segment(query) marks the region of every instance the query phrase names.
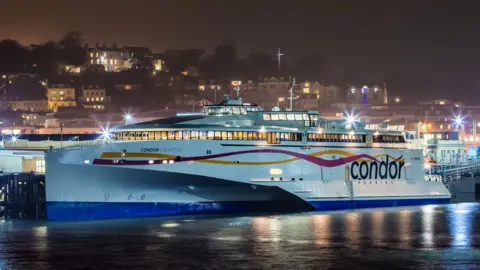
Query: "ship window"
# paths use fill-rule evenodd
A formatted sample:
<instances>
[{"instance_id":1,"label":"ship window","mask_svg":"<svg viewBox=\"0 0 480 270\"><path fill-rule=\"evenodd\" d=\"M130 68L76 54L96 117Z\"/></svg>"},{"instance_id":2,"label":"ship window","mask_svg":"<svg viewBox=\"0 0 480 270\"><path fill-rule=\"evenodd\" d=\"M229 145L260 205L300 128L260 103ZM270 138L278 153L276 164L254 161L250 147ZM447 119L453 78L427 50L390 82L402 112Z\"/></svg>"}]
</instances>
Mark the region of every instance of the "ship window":
<instances>
[{"instance_id":1,"label":"ship window","mask_svg":"<svg viewBox=\"0 0 480 270\"><path fill-rule=\"evenodd\" d=\"M238 107L233 107L233 114L240 114L240 108Z\"/></svg>"},{"instance_id":2,"label":"ship window","mask_svg":"<svg viewBox=\"0 0 480 270\"><path fill-rule=\"evenodd\" d=\"M183 131L183 139L187 140L190 139L190 131Z\"/></svg>"},{"instance_id":3,"label":"ship window","mask_svg":"<svg viewBox=\"0 0 480 270\"><path fill-rule=\"evenodd\" d=\"M214 134L214 139L217 140L221 140L221 132L219 131L215 131Z\"/></svg>"},{"instance_id":4,"label":"ship window","mask_svg":"<svg viewBox=\"0 0 480 270\"><path fill-rule=\"evenodd\" d=\"M161 139L163 140L167 140L168 138L168 132L166 131L162 131L161 134Z\"/></svg>"},{"instance_id":5,"label":"ship window","mask_svg":"<svg viewBox=\"0 0 480 270\"><path fill-rule=\"evenodd\" d=\"M161 134L160 136L161 133L157 131L154 133L154 139L156 140L160 140L161 138Z\"/></svg>"},{"instance_id":6,"label":"ship window","mask_svg":"<svg viewBox=\"0 0 480 270\"><path fill-rule=\"evenodd\" d=\"M208 131L207 134L208 139L213 140L214 138L214 131Z\"/></svg>"},{"instance_id":7,"label":"ship window","mask_svg":"<svg viewBox=\"0 0 480 270\"><path fill-rule=\"evenodd\" d=\"M151 140L155 140L155 132L148 132L148 139Z\"/></svg>"},{"instance_id":8,"label":"ship window","mask_svg":"<svg viewBox=\"0 0 480 270\"><path fill-rule=\"evenodd\" d=\"M302 117L302 115L300 114L295 114L294 117L295 115L295 120L303 120Z\"/></svg>"},{"instance_id":9,"label":"ship window","mask_svg":"<svg viewBox=\"0 0 480 270\"><path fill-rule=\"evenodd\" d=\"M306 120L307 121L303 121L305 122L305 126L308 126L306 127L310 126L310 121Z\"/></svg>"},{"instance_id":10,"label":"ship window","mask_svg":"<svg viewBox=\"0 0 480 270\"><path fill-rule=\"evenodd\" d=\"M191 131L191 139L194 140L198 139L198 131Z\"/></svg>"},{"instance_id":11,"label":"ship window","mask_svg":"<svg viewBox=\"0 0 480 270\"><path fill-rule=\"evenodd\" d=\"M247 114L247 112L245 108L240 108L241 112L241 114Z\"/></svg>"},{"instance_id":12,"label":"ship window","mask_svg":"<svg viewBox=\"0 0 480 270\"><path fill-rule=\"evenodd\" d=\"M310 120L308 114L303 114L303 120L308 121L306 120Z\"/></svg>"},{"instance_id":13,"label":"ship window","mask_svg":"<svg viewBox=\"0 0 480 270\"><path fill-rule=\"evenodd\" d=\"M227 134L227 132L226 131L222 131L221 134L221 139L223 140L227 140L228 139Z\"/></svg>"},{"instance_id":14,"label":"ship window","mask_svg":"<svg viewBox=\"0 0 480 270\"><path fill-rule=\"evenodd\" d=\"M247 134L248 138L248 140L252 140L253 139L253 135L252 132L248 132Z\"/></svg>"},{"instance_id":15,"label":"ship window","mask_svg":"<svg viewBox=\"0 0 480 270\"><path fill-rule=\"evenodd\" d=\"M286 119L287 121L286 115L287 114L279 114L279 120L285 121Z\"/></svg>"},{"instance_id":16,"label":"ship window","mask_svg":"<svg viewBox=\"0 0 480 270\"><path fill-rule=\"evenodd\" d=\"M237 133L238 137L238 140L242 140L243 138L243 132L239 132Z\"/></svg>"},{"instance_id":17,"label":"ship window","mask_svg":"<svg viewBox=\"0 0 480 270\"><path fill-rule=\"evenodd\" d=\"M175 139L177 140L181 140L182 138L182 131L175 131Z\"/></svg>"},{"instance_id":18,"label":"ship window","mask_svg":"<svg viewBox=\"0 0 480 270\"><path fill-rule=\"evenodd\" d=\"M227 132L227 138L228 140L232 140L233 138L232 132Z\"/></svg>"},{"instance_id":19,"label":"ship window","mask_svg":"<svg viewBox=\"0 0 480 270\"><path fill-rule=\"evenodd\" d=\"M205 131L200 131L199 138L202 139L207 139L207 132Z\"/></svg>"},{"instance_id":20,"label":"ship window","mask_svg":"<svg viewBox=\"0 0 480 270\"><path fill-rule=\"evenodd\" d=\"M295 118L294 114L287 114L286 116L288 121L289 119L290 121L295 120Z\"/></svg>"},{"instance_id":21,"label":"ship window","mask_svg":"<svg viewBox=\"0 0 480 270\"><path fill-rule=\"evenodd\" d=\"M269 114L263 114L263 120L271 120L271 115Z\"/></svg>"},{"instance_id":22,"label":"ship window","mask_svg":"<svg viewBox=\"0 0 480 270\"><path fill-rule=\"evenodd\" d=\"M266 140L267 136L267 133L265 132L260 132L259 135L259 140Z\"/></svg>"},{"instance_id":23,"label":"ship window","mask_svg":"<svg viewBox=\"0 0 480 270\"><path fill-rule=\"evenodd\" d=\"M232 114L232 107L226 107L225 110L227 114ZM235 107L233 110L233 113L235 113Z\"/></svg>"},{"instance_id":24,"label":"ship window","mask_svg":"<svg viewBox=\"0 0 480 270\"><path fill-rule=\"evenodd\" d=\"M137 140L141 140L142 138L142 133L140 132L136 132L135 140L136 139Z\"/></svg>"},{"instance_id":25,"label":"ship window","mask_svg":"<svg viewBox=\"0 0 480 270\"><path fill-rule=\"evenodd\" d=\"M175 131L171 130L172 131L169 131L167 138L169 140L174 140L175 138Z\"/></svg>"},{"instance_id":26,"label":"ship window","mask_svg":"<svg viewBox=\"0 0 480 270\"><path fill-rule=\"evenodd\" d=\"M252 132L252 139L254 140L258 140L258 132Z\"/></svg>"},{"instance_id":27,"label":"ship window","mask_svg":"<svg viewBox=\"0 0 480 270\"><path fill-rule=\"evenodd\" d=\"M279 117L278 114L271 114L271 120L277 121L278 119L279 121Z\"/></svg>"},{"instance_id":28,"label":"ship window","mask_svg":"<svg viewBox=\"0 0 480 270\"><path fill-rule=\"evenodd\" d=\"M248 139L248 135L246 131L244 131L243 134L243 140L247 140Z\"/></svg>"},{"instance_id":29,"label":"ship window","mask_svg":"<svg viewBox=\"0 0 480 270\"><path fill-rule=\"evenodd\" d=\"M238 139L237 132L235 131L233 132L232 133L232 138L233 140L237 140Z\"/></svg>"},{"instance_id":30,"label":"ship window","mask_svg":"<svg viewBox=\"0 0 480 270\"><path fill-rule=\"evenodd\" d=\"M272 144L280 144L280 141L278 137L278 133L272 132L268 132L267 135L267 143Z\"/></svg>"}]
</instances>

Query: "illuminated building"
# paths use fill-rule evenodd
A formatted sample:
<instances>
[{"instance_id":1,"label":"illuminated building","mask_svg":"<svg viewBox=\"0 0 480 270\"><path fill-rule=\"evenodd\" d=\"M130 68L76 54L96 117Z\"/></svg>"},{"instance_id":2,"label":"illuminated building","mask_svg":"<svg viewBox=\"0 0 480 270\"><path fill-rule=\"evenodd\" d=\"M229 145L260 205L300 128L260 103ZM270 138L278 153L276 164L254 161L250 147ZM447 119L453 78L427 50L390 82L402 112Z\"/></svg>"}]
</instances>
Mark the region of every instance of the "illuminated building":
<instances>
[{"instance_id":1,"label":"illuminated building","mask_svg":"<svg viewBox=\"0 0 480 270\"><path fill-rule=\"evenodd\" d=\"M93 48L88 48L88 60L87 64L94 65L102 65L107 72L118 72L124 70L130 69L130 60L128 52L122 48L118 48L114 43L112 47L107 47L104 43L104 45Z\"/></svg>"},{"instance_id":2,"label":"illuminated building","mask_svg":"<svg viewBox=\"0 0 480 270\"><path fill-rule=\"evenodd\" d=\"M346 102L350 104L378 105L383 105L388 104L388 93L386 87L382 88L377 85L369 86L366 85L359 87L352 85L350 85L347 90L347 95Z\"/></svg>"},{"instance_id":3,"label":"illuminated building","mask_svg":"<svg viewBox=\"0 0 480 270\"><path fill-rule=\"evenodd\" d=\"M52 84L48 86L47 90L48 106L50 111L56 111L60 107L76 107L77 103L75 97L75 89L73 85L69 84Z\"/></svg>"},{"instance_id":4,"label":"illuminated building","mask_svg":"<svg viewBox=\"0 0 480 270\"><path fill-rule=\"evenodd\" d=\"M105 88L100 86L101 85L84 85L86 86L82 86L82 96L79 100L82 106L87 109L100 110L105 110L106 105L110 102L110 98L106 94L106 90Z\"/></svg>"}]
</instances>

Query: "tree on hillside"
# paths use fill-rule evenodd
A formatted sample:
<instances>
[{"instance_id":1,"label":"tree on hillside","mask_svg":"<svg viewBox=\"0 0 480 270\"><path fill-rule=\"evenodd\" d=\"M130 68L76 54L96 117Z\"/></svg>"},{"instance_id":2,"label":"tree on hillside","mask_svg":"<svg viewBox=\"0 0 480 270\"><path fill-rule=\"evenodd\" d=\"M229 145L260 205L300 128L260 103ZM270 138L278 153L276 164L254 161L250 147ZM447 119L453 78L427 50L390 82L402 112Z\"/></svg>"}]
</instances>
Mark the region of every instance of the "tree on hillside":
<instances>
[{"instance_id":1,"label":"tree on hillside","mask_svg":"<svg viewBox=\"0 0 480 270\"><path fill-rule=\"evenodd\" d=\"M68 31L64 36L58 43L61 53L61 58L63 62L68 65L83 65L86 60L86 52L82 45L84 41L83 33L79 31Z\"/></svg>"},{"instance_id":2,"label":"tree on hillside","mask_svg":"<svg viewBox=\"0 0 480 270\"><path fill-rule=\"evenodd\" d=\"M40 45L36 45L32 44L31 47L32 48L31 55L31 60L34 72L44 76L50 76L55 75L58 71L59 51L57 45L54 41L49 41Z\"/></svg>"},{"instance_id":3,"label":"tree on hillside","mask_svg":"<svg viewBox=\"0 0 480 270\"><path fill-rule=\"evenodd\" d=\"M11 73L27 72L28 65L29 51L19 44L16 40L6 39L0 42L0 72Z\"/></svg>"},{"instance_id":4,"label":"tree on hillside","mask_svg":"<svg viewBox=\"0 0 480 270\"><path fill-rule=\"evenodd\" d=\"M216 76L215 77L222 79L226 79L236 72L237 57L235 47L232 42L224 42L216 47L213 62L213 72Z\"/></svg>"}]
</instances>

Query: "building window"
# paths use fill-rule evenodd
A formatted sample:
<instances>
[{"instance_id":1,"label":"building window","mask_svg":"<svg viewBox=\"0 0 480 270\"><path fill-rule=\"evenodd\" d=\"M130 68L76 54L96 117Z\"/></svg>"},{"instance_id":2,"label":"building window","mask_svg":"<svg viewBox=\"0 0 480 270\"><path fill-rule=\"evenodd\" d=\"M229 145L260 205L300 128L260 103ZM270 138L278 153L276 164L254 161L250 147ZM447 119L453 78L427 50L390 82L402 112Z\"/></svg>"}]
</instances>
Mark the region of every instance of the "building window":
<instances>
[{"instance_id":1,"label":"building window","mask_svg":"<svg viewBox=\"0 0 480 270\"><path fill-rule=\"evenodd\" d=\"M90 61L91 64L94 64L94 60L92 58Z\"/></svg>"},{"instance_id":2,"label":"building window","mask_svg":"<svg viewBox=\"0 0 480 270\"><path fill-rule=\"evenodd\" d=\"M90 102L90 98L88 96L86 99L87 102Z\"/></svg>"},{"instance_id":3,"label":"building window","mask_svg":"<svg viewBox=\"0 0 480 270\"><path fill-rule=\"evenodd\" d=\"M356 90L355 88L351 88L351 93L353 93L354 94Z\"/></svg>"},{"instance_id":4,"label":"building window","mask_svg":"<svg viewBox=\"0 0 480 270\"><path fill-rule=\"evenodd\" d=\"M96 56L97 58L99 55L97 51Z\"/></svg>"},{"instance_id":5,"label":"building window","mask_svg":"<svg viewBox=\"0 0 480 270\"><path fill-rule=\"evenodd\" d=\"M96 62L97 65L100 64L100 59L97 59Z\"/></svg>"},{"instance_id":6,"label":"building window","mask_svg":"<svg viewBox=\"0 0 480 270\"><path fill-rule=\"evenodd\" d=\"M116 58L114 61L115 65L117 65L118 60Z\"/></svg>"},{"instance_id":7,"label":"building window","mask_svg":"<svg viewBox=\"0 0 480 270\"><path fill-rule=\"evenodd\" d=\"M36 160L36 170L35 168L36 173L43 174L45 173L45 160Z\"/></svg>"},{"instance_id":8,"label":"building window","mask_svg":"<svg viewBox=\"0 0 480 270\"><path fill-rule=\"evenodd\" d=\"M113 59L110 59L110 65L113 65Z\"/></svg>"},{"instance_id":9,"label":"building window","mask_svg":"<svg viewBox=\"0 0 480 270\"><path fill-rule=\"evenodd\" d=\"M304 95L305 94L309 94L310 93L310 89L307 87L306 86L303 90Z\"/></svg>"}]
</instances>

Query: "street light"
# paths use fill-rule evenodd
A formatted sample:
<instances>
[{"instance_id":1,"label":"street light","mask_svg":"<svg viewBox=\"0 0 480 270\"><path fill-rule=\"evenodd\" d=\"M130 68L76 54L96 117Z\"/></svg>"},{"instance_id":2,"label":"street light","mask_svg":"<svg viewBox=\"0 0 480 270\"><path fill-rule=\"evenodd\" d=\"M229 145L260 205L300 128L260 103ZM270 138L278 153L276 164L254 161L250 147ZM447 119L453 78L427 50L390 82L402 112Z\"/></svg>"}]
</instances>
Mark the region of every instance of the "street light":
<instances>
[{"instance_id":1,"label":"street light","mask_svg":"<svg viewBox=\"0 0 480 270\"><path fill-rule=\"evenodd\" d=\"M285 100L285 98L283 97L279 97L277 101L277 107L280 107L279 103L280 105L280 102L284 102Z\"/></svg>"},{"instance_id":2,"label":"street light","mask_svg":"<svg viewBox=\"0 0 480 270\"><path fill-rule=\"evenodd\" d=\"M399 104L401 100L400 97L395 97L394 102L398 104L398 102Z\"/></svg>"}]
</instances>

